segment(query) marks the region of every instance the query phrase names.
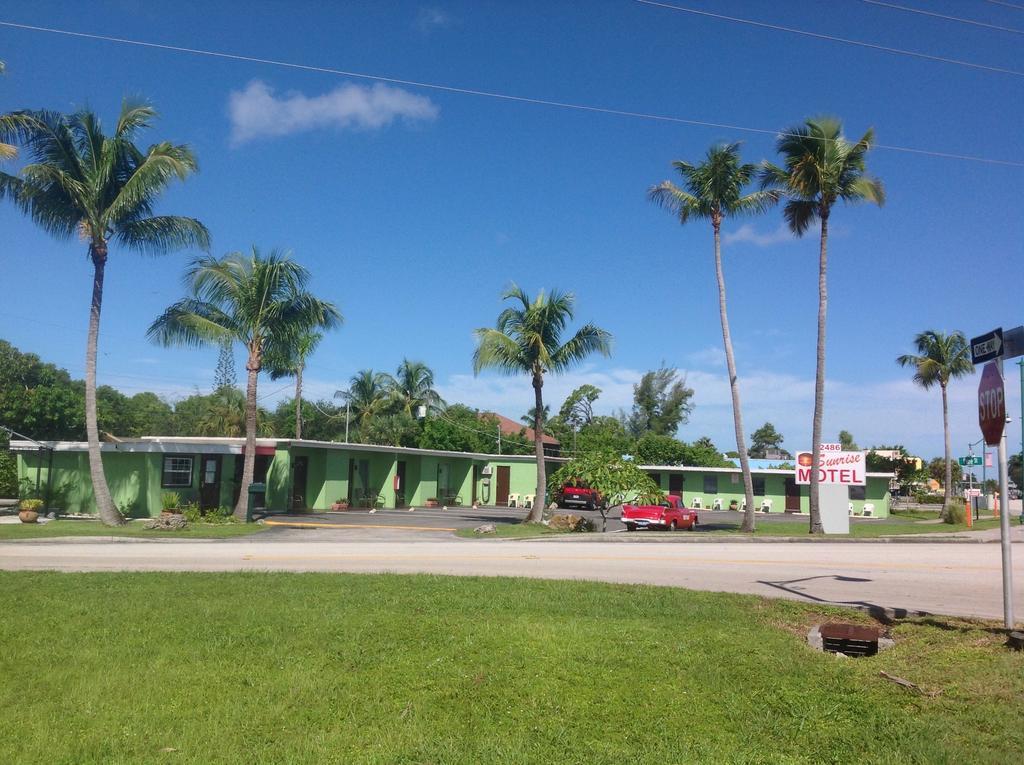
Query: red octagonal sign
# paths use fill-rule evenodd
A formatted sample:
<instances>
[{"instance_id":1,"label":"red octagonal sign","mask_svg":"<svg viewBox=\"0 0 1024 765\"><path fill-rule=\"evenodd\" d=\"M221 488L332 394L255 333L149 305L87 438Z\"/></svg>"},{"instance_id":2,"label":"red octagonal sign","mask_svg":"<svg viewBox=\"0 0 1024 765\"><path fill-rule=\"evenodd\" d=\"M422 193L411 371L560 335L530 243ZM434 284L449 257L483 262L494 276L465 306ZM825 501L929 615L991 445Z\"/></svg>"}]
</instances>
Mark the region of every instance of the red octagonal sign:
<instances>
[{"instance_id":1,"label":"red octagonal sign","mask_svg":"<svg viewBox=\"0 0 1024 765\"><path fill-rule=\"evenodd\" d=\"M985 365L978 388L979 422L986 445L998 445L1004 431L1006 414L1005 401L1004 382L995 362L990 362Z\"/></svg>"}]
</instances>

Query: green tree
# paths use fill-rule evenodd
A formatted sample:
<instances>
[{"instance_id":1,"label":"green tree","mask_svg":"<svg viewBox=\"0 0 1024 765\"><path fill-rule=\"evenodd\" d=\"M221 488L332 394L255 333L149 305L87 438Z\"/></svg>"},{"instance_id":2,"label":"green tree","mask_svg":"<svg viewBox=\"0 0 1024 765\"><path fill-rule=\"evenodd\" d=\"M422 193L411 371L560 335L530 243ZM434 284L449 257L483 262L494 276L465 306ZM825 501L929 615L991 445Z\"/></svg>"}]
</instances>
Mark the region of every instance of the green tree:
<instances>
[{"instance_id":1,"label":"green tree","mask_svg":"<svg viewBox=\"0 0 1024 765\"><path fill-rule=\"evenodd\" d=\"M840 444L843 451L860 451L851 433L845 430L841 430L838 435L838 441Z\"/></svg>"},{"instance_id":2,"label":"green tree","mask_svg":"<svg viewBox=\"0 0 1024 765\"><path fill-rule=\"evenodd\" d=\"M928 462L926 469L928 476L938 482L944 489L944 495L952 494L952 490L961 480L963 476L963 471L957 460L948 465L949 471L947 474L947 460L943 457L936 457ZM944 502L948 501L944 496Z\"/></svg>"},{"instance_id":3,"label":"green tree","mask_svg":"<svg viewBox=\"0 0 1024 765\"><path fill-rule=\"evenodd\" d=\"M415 418L402 410L398 410L374 417L370 419L364 433L365 443L394 446L411 447L416 445L419 439L420 427Z\"/></svg>"},{"instance_id":4,"label":"green tree","mask_svg":"<svg viewBox=\"0 0 1024 765\"><path fill-rule=\"evenodd\" d=\"M537 419L536 407L531 407L526 414L520 417L520 421L524 423L528 427L532 427ZM540 422L544 425L548 424L550 417L550 406L545 404L540 415Z\"/></svg>"},{"instance_id":5,"label":"green tree","mask_svg":"<svg viewBox=\"0 0 1024 765\"><path fill-rule=\"evenodd\" d=\"M6 341L0 340L0 424L33 438L41 440L83 440L85 436L84 409L84 383L73 380L67 371L42 361L36 354L23 353Z\"/></svg>"},{"instance_id":6,"label":"green tree","mask_svg":"<svg viewBox=\"0 0 1024 765\"><path fill-rule=\"evenodd\" d=\"M634 401L631 413L626 420L626 427L634 438L639 438L648 432L660 435L673 435L681 423L685 423L692 408L691 400L694 393L693 389L687 387L685 377L680 378L676 369L663 366L657 370L649 371L643 375L640 382L634 385Z\"/></svg>"},{"instance_id":7,"label":"green tree","mask_svg":"<svg viewBox=\"0 0 1024 765\"><path fill-rule=\"evenodd\" d=\"M391 392L394 380L386 373L365 369L358 372L350 378L349 387L346 391L339 391L336 396L347 402L351 419L356 425L357 438L361 441L365 441L372 420L376 417L387 413L393 402Z\"/></svg>"},{"instance_id":8,"label":"green tree","mask_svg":"<svg viewBox=\"0 0 1024 765\"><path fill-rule=\"evenodd\" d=\"M620 418L609 416L594 416L589 423L585 424L578 432L576 453L581 454L592 452L602 452L620 455L633 453L635 441L626 430Z\"/></svg>"},{"instance_id":9,"label":"green tree","mask_svg":"<svg viewBox=\"0 0 1024 765\"><path fill-rule=\"evenodd\" d=\"M0 498L7 499L14 499L19 498L19 490L16 459L10 449L8 432L0 428Z\"/></svg>"},{"instance_id":10,"label":"green tree","mask_svg":"<svg viewBox=\"0 0 1024 765\"><path fill-rule=\"evenodd\" d=\"M885 197L882 183L866 174L866 156L875 141L871 128L856 143L845 140L840 120L829 117L809 120L782 133L776 147L783 160L783 167L764 162L762 173L762 185L780 190L788 197L783 212L788 227L798 236L803 236L816 221L820 223L817 336L815 394L811 450L813 459L810 492L810 533L822 534L819 497L819 464L824 406L827 301L827 267L829 222L833 207L840 200L849 203L868 201L883 205Z\"/></svg>"},{"instance_id":11,"label":"green tree","mask_svg":"<svg viewBox=\"0 0 1024 765\"><path fill-rule=\"evenodd\" d=\"M1015 453L1008 458L1008 474L1011 481L1016 484L1019 490L1024 490L1024 476L1022 476L1022 455L1019 453Z\"/></svg>"},{"instance_id":12,"label":"green tree","mask_svg":"<svg viewBox=\"0 0 1024 765\"><path fill-rule=\"evenodd\" d=\"M450 404L443 413L426 417L419 439L418 446L425 449L492 454L497 453L498 420L494 415L481 413L462 404ZM502 435L503 444L507 444L509 437Z\"/></svg>"},{"instance_id":13,"label":"green tree","mask_svg":"<svg viewBox=\"0 0 1024 765\"><path fill-rule=\"evenodd\" d=\"M232 253L220 259L208 255L193 261L185 277L192 294L170 306L149 328L148 337L164 345L217 345L229 341L241 343L247 352L247 378L245 420L246 443L240 491L234 515L241 521L248 520L248 492L253 476L258 413L257 398L258 378L265 356L278 357L302 335L318 329L329 329L338 325L342 317L335 305L318 299L305 289L311 274L286 254L273 251L264 257L254 246L251 255Z\"/></svg>"},{"instance_id":14,"label":"green tree","mask_svg":"<svg viewBox=\"0 0 1024 765\"><path fill-rule=\"evenodd\" d=\"M656 503L663 498L664 494L650 476L633 461L622 459L620 455L598 452L591 452L577 457L559 467L550 477L549 490L553 497L566 483L577 482L597 490L604 501L599 506L602 517L602 533L607 529L607 510L628 501L644 503Z\"/></svg>"},{"instance_id":15,"label":"green tree","mask_svg":"<svg viewBox=\"0 0 1024 765\"><path fill-rule=\"evenodd\" d=\"M971 374L973 370L969 345L962 332L956 331L947 334L934 330L928 330L918 334L915 338L916 354L905 354L898 357L897 362L900 366L914 369L913 381L926 390L938 384L941 393L944 439L945 476L942 482L944 487L943 518L947 517L950 511L952 487L952 461L948 415L948 386L951 380Z\"/></svg>"},{"instance_id":16,"label":"green tree","mask_svg":"<svg viewBox=\"0 0 1024 765\"><path fill-rule=\"evenodd\" d=\"M769 450L782 451L782 444L784 440L782 434L778 432L772 423L766 422L764 425L754 431L752 435L752 443L749 452L750 456L756 458L764 458Z\"/></svg>"},{"instance_id":17,"label":"green tree","mask_svg":"<svg viewBox=\"0 0 1024 765\"><path fill-rule=\"evenodd\" d=\"M417 417L419 408L423 407L427 416L445 411L446 404L434 387L434 372L423 362L404 359L396 371L396 376L388 381L391 395L398 407L399 411L411 418Z\"/></svg>"},{"instance_id":18,"label":"green tree","mask_svg":"<svg viewBox=\"0 0 1024 765\"><path fill-rule=\"evenodd\" d=\"M722 453L709 437L703 436L690 444L684 444L684 451L682 464L690 466L711 467L735 467L735 463L724 457Z\"/></svg>"},{"instance_id":19,"label":"green tree","mask_svg":"<svg viewBox=\"0 0 1024 765\"><path fill-rule=\"evenodd\" d=\"M214 379L214 391L227 387L233 388L237 386L237 382L233 349L233 344L230 342L225 342L220 345Z\"/></svg>"},{"instance_id":20,"label":"green tree","mask_svg":"<svg viewBox=\"0 0 1024 765\"><path fill-rule=\"evenodd\" d=\"M301 404L303 437L310 440L329 441L341 441L344 433L345 408L327 400L312 402L304 399ZM296 408L294 399L286 399L281 401L271 415L273 431L280 434L295 432L295 421Z\"/></svg>"},{"instance_id":21,"label":"green tree","mask_svg":"<svg viewBox=\"0 0 1024 765\"><path fill-rule=\"evenodd\" d=\"M713 145L708 151L704 162L696 165L681 161L673 161L673 167L678 170L684 182L682 188L667 180L649 190L649 197L673 214L682 225L693 219L710 220L713 233L715 266L721 327L731 391L735 434L746 496L746 512L741 530L751 532L755 526L753 489L743 428L738 377L727 312L726 290L721 251L720 232L724 218L763 213L779 201L779 194L771 189L744 194L744 189L753 181L757 165L741 163L738 143Z\"/></svg>"},{"instance_id":22,"label":"green tree","mask_svg":"<svg viewBox=\"0 0 1024 765\"><path fill-rule=\"evenodd\" d=\"M474 374L486 369L495 369L507 374L526 374L530 376L535 396L535 414L534 431L537 483L535 502L527 518L527 522L539 522L543 512L546 488L542 414L544 407L542 391L545 375L565 372L594 353L610 356L611 334L593 324L586 324L572 337L563 343L562 336L568 323L574 316L574 295L553 290L547 295L543 290L532 300L522 289L513 284L502 296L502 300L510 300L515 303L501 312L494 328L480 328L475 331L477 346L473 360Z\"/></svg>"},{"instance_id":23,"label":"green tree","mask_svg":"<svg viewBox=\"0 0 1024 765\"><path fill-rule=\"evenodd\" d=\"M94 268L85 365L85 414L91 482L100 518L107 525L122 525L125 520L112 501L101 459L97 413L96 362L105 271L111 243L156 255L187 247L208 248L210 238L205 227L193 218L153 215L156 201L174 179L184 180L198 169L195 157L187 146L161 142L142 150L133 143L138 132L151 126L157 112L149 106L125 101L112 135L104 135L99 118L87 109L68 115L47 111L22 112L11 118L19 123L0 122L0 140L11 136L25 148L29 161L17 177L0 172L0 195L9 194L20 208L43 229L61 239L77 238L88 243L88 255Z\"/></svg>"},{"instance_id":24,"label":"green tree","mask_svg":"<svg viewBox=\"0 0 1024 765\"><path fill-rule=\"evenodd\" d=\"M324 336L319 332L309 331L301 334L285 347L279 349L273 357L269 357L264 361L272 380L278 380L284 377L295 377L294 416L294 426L295 440L303 439L303 416L302 397L303 373L308 358L314 351Z\"/></svg>"},{"instance_id":25,"label":"green tree","mask_svg":"<svg viewBox=\"0 0 1024 765\"><path fill-rule=\"evenodd\" d=\"M687 448L685 444L670 436L651 433L647 433L637 440L634 455L636 461L643 465L683 465L686 457Z\"/></svg>"}]
</instances>

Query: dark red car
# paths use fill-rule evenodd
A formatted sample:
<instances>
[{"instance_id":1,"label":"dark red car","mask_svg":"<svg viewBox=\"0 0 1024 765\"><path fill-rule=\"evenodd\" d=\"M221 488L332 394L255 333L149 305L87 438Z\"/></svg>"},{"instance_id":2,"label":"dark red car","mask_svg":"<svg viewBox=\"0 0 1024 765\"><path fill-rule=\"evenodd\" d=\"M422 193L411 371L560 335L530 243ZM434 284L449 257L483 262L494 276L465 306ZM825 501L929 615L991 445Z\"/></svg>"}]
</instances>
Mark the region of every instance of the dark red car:
<instances>
[{"instance_id":1,"label":"dark red car","mask_svg":"<svg viewBox=\"0 0 1024 765\"><path fill-rule=\"evenodd\" d=\"M559 507L594 510L600 507L603 501L599 492L583 485L565 484L562 488L558 500Z\"/></svg>"},{"instance_id":2,"label":"dark red car","mask_svg":"<svg viewBox=\"0 0 1024 765\"><path fill-rule=\"evenodd\" d=\"M628 531L649 528L675 530L680 528L691 530L696 526L698 519L696 509L686 508L679 496L675 495L668 495L657 504L647 505L641 505L623 504L621 519Z\"/></svg>"}]
</instances>

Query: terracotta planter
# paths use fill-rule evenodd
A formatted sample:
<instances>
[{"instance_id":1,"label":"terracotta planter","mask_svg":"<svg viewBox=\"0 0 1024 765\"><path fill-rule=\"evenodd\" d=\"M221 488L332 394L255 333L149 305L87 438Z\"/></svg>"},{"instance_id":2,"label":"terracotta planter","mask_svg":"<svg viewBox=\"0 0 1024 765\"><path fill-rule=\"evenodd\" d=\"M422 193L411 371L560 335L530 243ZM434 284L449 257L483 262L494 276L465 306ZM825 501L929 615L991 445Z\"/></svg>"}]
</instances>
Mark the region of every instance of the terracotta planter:
<instances>
[{"instance_id":1,"label":"terracotta planter","mask_svg":"<svg viewBox=\"0 0 1024 765\"><path fill-rule=\"evenodd\" d=\"M22 523L37 523L39 514L36 510L20 510L18 515Z\"/></svg>"},{"instance_id":2,"label":"terracotta planter","mask_svg":"<svg viewBox=\"0 0 1024 765\"><path fill-rule=\"evenodd\" d=\"M333 511L345 511L349 509L349 503L345 502L346 503L339 503L337 502L332 504L331 509Z\"/></svg>"}]
</instances>

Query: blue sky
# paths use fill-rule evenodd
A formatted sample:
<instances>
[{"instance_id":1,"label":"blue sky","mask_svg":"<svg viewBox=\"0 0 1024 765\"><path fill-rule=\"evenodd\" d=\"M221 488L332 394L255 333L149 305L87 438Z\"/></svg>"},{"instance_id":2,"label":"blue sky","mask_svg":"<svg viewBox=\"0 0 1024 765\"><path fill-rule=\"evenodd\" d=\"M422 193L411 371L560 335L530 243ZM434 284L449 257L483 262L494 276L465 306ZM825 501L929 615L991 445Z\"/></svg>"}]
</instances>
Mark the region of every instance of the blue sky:
<instances>
[{"instance_id":1,"label":"blue sky","mask_svg":"<svg viewBox=\"0 0 1024 765\"><path fill-rule=\"evenodd\" d=\"M627 405L640 374L664 362L687 372L696 407L680 437L712 436L724 449L733 446L708 225L682 226L645 200L646 187L671 176L672 159L697 160L715 141L742 139L749 161L773 157L773 136L579 111L371 82L323 73L0 27L1 108L95 109L111 124L123 95L144 94L163 116L146 141L188 142L200 157L201 173L167 195L160 210L199 217L212 230L215 254L257 246L287 248L312 271L314 292L339 304L347 321L310 360L306 388L326 397L362 367L393 371L404 355L430 363L447 398L519 417L533 402L528 380L471 375L472 329L494 322L502 288L513 280L531 291L552 285L577 293L579 318L606 326L616 336L615 353L547 384L546 394L555 409L572 386L589 381L604 389L602 412ZM838 114L852 136L874 125L880 144L1024 161L1024 78L901 56L619 0L592 3L210 2L45 2L0 4L0 20L587 105L775 130L816 114ZM894 361L922 328L980 332L1021 323L1024 169L878 149L869 166L887 184L887 206L840 208L832 218L826 434L848 428L861 444L901 442L928 456L942 452L939 393L916 391ZM748 431L771 419L794 450L809 443L813 383L817 238L792 239L776 213L726 224L726 277ZM6 205L0 207L0 263L4 276L0 336L81 376L91 270L81 243L53 241ZM180 276L193 252L155 259L115 250L108 265L99 378L129 393L148 388L174 398L211 386L216 351L157 349L143 337L147 324L182 292ZM726 0L680 0L675 4L1009 69L1024 69L1024 36L848 0L751 3ZM984 0L902 4L1024 30L1024 11ZM974 378L956 383L951 394L954 445L977 439ZM289 394L284 382L262 381L265 405ZM1007 375L1011 414L1020 411L1016 367Z\"/></svg>"}]
</instances>

